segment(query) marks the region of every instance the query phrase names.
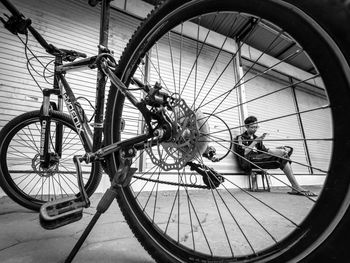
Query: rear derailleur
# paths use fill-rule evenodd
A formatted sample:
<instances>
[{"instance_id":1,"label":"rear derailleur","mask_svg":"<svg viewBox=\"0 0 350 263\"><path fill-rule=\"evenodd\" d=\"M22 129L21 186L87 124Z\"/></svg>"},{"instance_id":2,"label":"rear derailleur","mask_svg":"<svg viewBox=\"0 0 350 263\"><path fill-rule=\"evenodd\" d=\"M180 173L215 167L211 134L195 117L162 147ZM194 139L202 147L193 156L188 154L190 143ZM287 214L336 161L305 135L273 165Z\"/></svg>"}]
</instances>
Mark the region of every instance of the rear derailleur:
<instances>
[{"instance_id":1,"label":"rear derailleur","mask_svg":"<svg viewBox=\"0 0 350 263\"><path fill-rule=\"evenodd\" d=\"M213 188L217 188L220 184L224 182L224 177L218 174L214 169L202 164L195 163L190 161L186 163L190 166L190 170L195 171L202 176L204 184L209 188L211 189Z\"/></svg>"}]
</instances>

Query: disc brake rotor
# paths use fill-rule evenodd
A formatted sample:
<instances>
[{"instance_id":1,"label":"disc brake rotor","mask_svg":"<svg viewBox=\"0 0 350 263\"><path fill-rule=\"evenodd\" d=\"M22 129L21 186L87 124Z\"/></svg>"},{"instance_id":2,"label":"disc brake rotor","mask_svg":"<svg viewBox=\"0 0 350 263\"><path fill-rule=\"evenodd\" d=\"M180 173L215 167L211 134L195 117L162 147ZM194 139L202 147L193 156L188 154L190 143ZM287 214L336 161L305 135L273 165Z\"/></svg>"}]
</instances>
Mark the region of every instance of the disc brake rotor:
<instances>
[{"instance_id":1,"label":"disc brake rotor","mask_svg":"<svg viewBox=\"0 0 350 263\"><path fill-rule=\"evenodd\" d=\"M182 169L187 163L195 158L197 154L202 154L206 147L205 143L199 141L200 138L204 136L200 134L207 131L207 124L200 120L202 115L198 110L196 113L190 109L184 100L180 98L172 98L170 102L171 109L167 115L171 120L173 128L173 134L171 140L165 142L157 143L155 146L152 140L146 143L145 148L146 151L150 157L152 163L160 167L165 171Z\"/></svg>"},{"instance_id":2,"label":"disc brake rotor","mask_svg":"<svg viewBox=\"0 0 350 263\"><path fill-rule=\"evenodd\" d=\"M31 164L33 171L42 177L49 177L55 175L58 171L58 167L59 163L57 162L52 162L48 168L44 168L40 167L40 155L38 154L36 154L32 160L32 164Z\"/></svg>"}]
</instances>

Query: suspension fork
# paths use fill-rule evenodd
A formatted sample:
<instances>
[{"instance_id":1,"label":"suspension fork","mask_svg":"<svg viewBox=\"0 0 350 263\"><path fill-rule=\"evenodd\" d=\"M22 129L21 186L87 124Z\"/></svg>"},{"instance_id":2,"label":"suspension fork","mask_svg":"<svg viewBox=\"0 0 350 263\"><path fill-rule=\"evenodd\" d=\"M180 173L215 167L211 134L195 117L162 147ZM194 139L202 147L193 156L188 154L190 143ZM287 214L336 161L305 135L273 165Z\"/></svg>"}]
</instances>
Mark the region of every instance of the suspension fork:
<instances>
[{"instance_id":1,"label":"suspension fork","mask_svg":"<svg viewBox=\"0 0 350 263\"><path fill-rule=\"evenodd\" d=\"M55 60L55 65L53 89L43 89L43 101L41 109L40 119L41 123L41 130L40 153L40 159L41 167L45 168L49 168L51 158L53 158L49 152L50 145L51 139L51 115L50 110L52 109L57 110L63 112L63 104L60 86L59 85L59 80L57 76L56 66L62 65L62 58L56 55ZM56 123L55 136L55 147L54 151L57 156L56 158L61 158L62 156L63 125L63 123ZM55 94L58 98L57 104L51 101L50 96Z\"/></svg>"},{"instance_id":2,"label":"suspension fork","mask_svg":"<svg viewBox=\"0 0 350 263\"><path fill-rule=\"evenodd\" d=\"M57 66L62 65L62 58L58 56L55 59L54 79L53 87L54 89L59 91L59 93L57 101L57 110L61 112L63 112L63 106L62 89L61 89L59 84L59 80L57 76L57 72L56 70ZM56 135L55 147L55 151L57 155L61 158L62 156L62 152L63 132L63 124L61 123L57 123L56 126L56 132L55 137Z\"/></svg>"},{"instance_id":3,"label":"suspension fork","mask_svg":"<svg viewBox=\"0 0 350 263\"><path fill-rule=\"evenodd\" d=\"M52 158L50 152L49 154L49 150L51 139L51 118L50 109L51 105L50 101L50 97L52 94L57 95L59 95L60 91L56 89L44 89L43 92L43 101L41 109L40 119L41 125L40 151L40 164L42 168L47 168L49 167L51 158Z\"/></svg>"}]
</instances>

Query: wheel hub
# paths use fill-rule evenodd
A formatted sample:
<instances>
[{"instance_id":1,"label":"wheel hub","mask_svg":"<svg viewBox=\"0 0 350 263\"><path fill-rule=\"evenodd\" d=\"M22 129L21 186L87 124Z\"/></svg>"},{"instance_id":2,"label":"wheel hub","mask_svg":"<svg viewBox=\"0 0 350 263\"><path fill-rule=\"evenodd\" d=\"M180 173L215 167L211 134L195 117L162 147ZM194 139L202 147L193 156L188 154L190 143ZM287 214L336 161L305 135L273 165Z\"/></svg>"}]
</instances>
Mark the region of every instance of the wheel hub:
<instances>
[{"instance_id":1,"label":"wheel hub","mask_svg":"<svg viewBox=\"0 0 350 263\"><path fill-rule=\"evenodd\" d=\"M57 173L58 169L59 162L55 159L57 158L50 158L50 164L48 168L43 168L41 165L40 159L40 155L38 154L36 154L32 160L32 167L35 173L36 172L39 176L44 177L49 177L53 176Z\"/></svg>"}]
</instances>

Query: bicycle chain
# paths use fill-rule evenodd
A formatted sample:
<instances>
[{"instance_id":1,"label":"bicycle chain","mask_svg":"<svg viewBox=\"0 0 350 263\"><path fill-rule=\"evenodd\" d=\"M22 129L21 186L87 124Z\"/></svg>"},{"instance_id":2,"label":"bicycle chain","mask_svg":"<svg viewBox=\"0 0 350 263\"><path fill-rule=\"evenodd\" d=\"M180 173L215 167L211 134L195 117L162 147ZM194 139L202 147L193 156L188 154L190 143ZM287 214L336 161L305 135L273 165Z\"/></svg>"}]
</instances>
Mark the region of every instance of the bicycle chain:
<instances>
[{"instance_id":1,"label":"bicycle chain","mask_svg":"<svg viewBox=\"0 0 350 263\"><path fill-rule=\"evenodd\" d=\"M164 184L178 186L189 187L203 189L208 189L208 186L200 185L190 184L178 183L163 181L162 180L148 179L138 176L134 176L132 177L141 180Z\"/></svg>"}]
</instances>

